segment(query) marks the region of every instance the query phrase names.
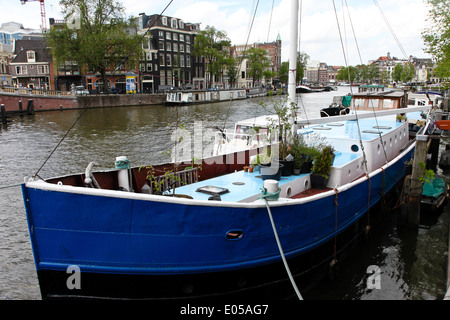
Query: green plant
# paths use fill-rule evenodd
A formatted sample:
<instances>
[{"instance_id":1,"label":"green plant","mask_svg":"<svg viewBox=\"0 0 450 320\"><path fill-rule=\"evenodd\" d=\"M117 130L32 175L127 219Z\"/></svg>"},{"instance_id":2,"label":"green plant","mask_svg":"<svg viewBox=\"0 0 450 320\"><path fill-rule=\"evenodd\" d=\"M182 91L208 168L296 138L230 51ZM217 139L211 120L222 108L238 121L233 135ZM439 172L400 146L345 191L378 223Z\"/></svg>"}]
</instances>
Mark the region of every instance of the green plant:
<instances>
[{"instance_id":1,"label":"green plant","mask_svg":"<svg viewBox=\"0 0 450 320\"><path fill-rule=\"evenodd\" d=\"M426 164L422 162L419 162L419 165L422 171L423 171L423 175L418 178L420 182L425 183L425 182L430 183L434 178L435 174L433 170L429 169L427 171L426 167Z\"/></svg>"},{"instance_id":2,"label":"green plant","mask_svg":"<svg viewBox=\"0 0 450 320\"><path fill-rule=\"evenodd\" d=\"M325 178L329 178L329 176L331 169L332 164L333 160L334 152L334 148L328 145L323 147L320 153L315 159L313 164L312 173L321 176Z\"/></svg>"},{"instance_id":3,"label":"green plant","mask_svg":"<svg viewBox=\"0 0 450 320\"><path fill-rule=\"evenodd\" d=\"M277 95L276 97L272 96L270 107L264 102L260 102L260 105L266 110L271 113L275 113L276 117L269 117L266 119L270 122L269 129L272 135L275 131L279 133L280 140L279 147L279 155L278 155L280 159L285 159L291 150L290 144L291 144L293 136L292 134L293 124L295 123L296 113L299 108L296 103L289 103L289 99L287 96Z\"/></svg>"},{"instance_id":4,"label":"green plant","mask_svg":"<svg viewBox=\"0 0 450 320\"><path fill-rule=\"evenodd\" d=\"M300 168L305 161L309 161L313 160L319 156L322 149L324 145L324 138L316 133L310 134L301 134L294 137L291 147L292 154L294 155L294 168Z\"/></svg>"}]
</instances>

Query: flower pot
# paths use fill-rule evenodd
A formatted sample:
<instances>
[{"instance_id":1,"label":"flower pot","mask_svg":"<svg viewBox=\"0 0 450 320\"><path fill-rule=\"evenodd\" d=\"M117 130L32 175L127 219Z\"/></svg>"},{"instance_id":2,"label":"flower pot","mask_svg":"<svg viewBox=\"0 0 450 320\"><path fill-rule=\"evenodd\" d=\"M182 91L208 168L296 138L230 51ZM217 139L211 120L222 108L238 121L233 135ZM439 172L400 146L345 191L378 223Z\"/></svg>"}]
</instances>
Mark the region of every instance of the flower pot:
<instances>
[{"instance_id":1,"label":"flower pot","mask_svg":"<svg viewBox=\"0 0 450 320\"><path fill-rule=\"evenodd\" d=\"M276 180L279 181L281 177L282 167L283 169L283 164L279 163L278 166L270 166L270 164L266 165L261 165L260 168L261 177L263 180L270 179Z\"/></svg>"},{"instance_id":2,"label":"flower pot","mask_svg":"<svg viewBox=\"0 0 450 320\"><path fill-rule=\"evenodd\" d=\"M293 175L300 175L301 173L301 168L293 168Z\"/></svg>"},{"instance_id":3,"label":"flower pot","mask_svg":"<svg viewBox=\"0 0 450 320\"><path fill-rule=\"evenodd\" d=\"M303 162L300 169L301 170L300 173L310 173L312 168L313 161L312 160L308 160L308 161Z\"/></svg>"},{"instance_id":4,"label":"flower pot","mask_svg":"<svg viewBox=\"0 0 450 320\"><path fill-rule=\"evenodd\" d=\"M279 160L280 164L284 165L281 173L282 176L290 176L292 174L293 166L294 162L292 161L283 160Z\"/></svg>"},{"instance_id":5,"label":"flower pot","mask_svg":"<svg viewBox=\"0 0 450 320\"><path fill-rule=\"evenodd\" d=\"M329 179L319 175L313 174L311 174L310 177L311 183L311 187L315 189L325 189Z\"/></svg>"}]
</instances>

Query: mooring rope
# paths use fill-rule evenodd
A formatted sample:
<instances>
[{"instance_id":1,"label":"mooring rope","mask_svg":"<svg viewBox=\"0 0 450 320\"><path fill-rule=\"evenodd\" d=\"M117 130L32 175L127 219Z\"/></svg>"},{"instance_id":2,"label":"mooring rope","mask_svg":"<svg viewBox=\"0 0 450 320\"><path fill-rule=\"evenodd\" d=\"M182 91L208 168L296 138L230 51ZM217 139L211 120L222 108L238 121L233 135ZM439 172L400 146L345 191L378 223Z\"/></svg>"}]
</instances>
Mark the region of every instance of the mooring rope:
<instances>
[{"instance_id":1,"label":"mooring rope","mask_svg":"<svg viewBox=\"0 0 450 320\"><path fill-rule=\"evenodd\" d=\"M267 198L273 197L275 195L271 193L263 193L263 195L259 198L264 200L265 202L268 213L271 223L274 234L282 260L292 285L296 293L299 300L303 300L303 298L296 284L291 272L288 264L286 260L285 255L280 242L276 228L271 211Z\"/></svg>"}]
</instances>

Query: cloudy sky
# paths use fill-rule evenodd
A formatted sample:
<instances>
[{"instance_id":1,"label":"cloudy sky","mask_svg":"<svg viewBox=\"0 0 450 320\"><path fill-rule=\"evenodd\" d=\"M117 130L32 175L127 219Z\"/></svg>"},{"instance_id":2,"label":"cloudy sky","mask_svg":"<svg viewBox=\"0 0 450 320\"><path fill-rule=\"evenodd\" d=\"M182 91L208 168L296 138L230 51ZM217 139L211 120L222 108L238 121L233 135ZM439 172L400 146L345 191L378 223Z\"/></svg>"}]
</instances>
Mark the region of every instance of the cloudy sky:
<instances>
[{"instance_id":1,"label":"cloudy sky","mask_svg":"<svg viewBox=\"0 0 450 320\"><path fill-rule=\"evenodd\" d=\"M330 65L345 65L344 57L339 33L340 29L349 65L355 65L384 56L389 52L393 56L400 58L411 55L421 58L429 57L423 50L424 46L421 33L427 24L428 10L423 0L301 0L301 23L300 50L307 53L311 60L325 62ZM235 0L174 0L166 11L165 15L182 19L186 22L200 23L203 28L209 25L226 32L233 44L245 44L248 37L250 43L274 41L279 33L283 41L282 60L288 61L289 39L290 0L253 0L249 1ZM19 0L0 0L0 23L11 21L22 23L25 28L39 28L41 23L40 7L39 2L30 2L22 6ZM127 16L135 16L142 12L148 15L161 13L171 0L138 1L134 0L117 0L125 7ZM62 18L58 0L45 0L47 18ZM251 32L249 36L250 25L256 8L256 14ZM379 9L380 7L390 27L389 28ZM400 44L395 39L389 29L392 29ZM339 27L335 16L339 19ZM334 2L337 14L334 9Z\"/></svg>"}]
</instances>

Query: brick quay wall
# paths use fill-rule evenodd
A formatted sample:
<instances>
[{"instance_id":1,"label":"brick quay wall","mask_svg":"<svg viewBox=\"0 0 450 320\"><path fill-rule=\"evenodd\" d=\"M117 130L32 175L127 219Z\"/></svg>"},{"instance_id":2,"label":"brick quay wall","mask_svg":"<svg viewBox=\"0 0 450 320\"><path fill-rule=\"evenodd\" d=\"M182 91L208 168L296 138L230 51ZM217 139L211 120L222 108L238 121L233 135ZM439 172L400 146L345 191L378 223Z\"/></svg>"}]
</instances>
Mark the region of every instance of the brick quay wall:
<instances>
[{"instance_id":1,"label":"brick quay wall","mask_svg":"<svg viewBox=\"0 0 450 320\"><path fill-rule=\"evenodd\" d=\"M166 97L165 95L137 94L127 95L120 95L116 94L106 95L68 96L49 95L19 94L0 93L0 104L4 104L6 112L13 112L19 110L19 102L21 101L22 105L22 109L26 109L29 100L33 100L34 110L35 112L56 110L61 110L91 108L100 108L113 107L134 106L145 105L164 104Z\"/></svg>"}]
</instances>

